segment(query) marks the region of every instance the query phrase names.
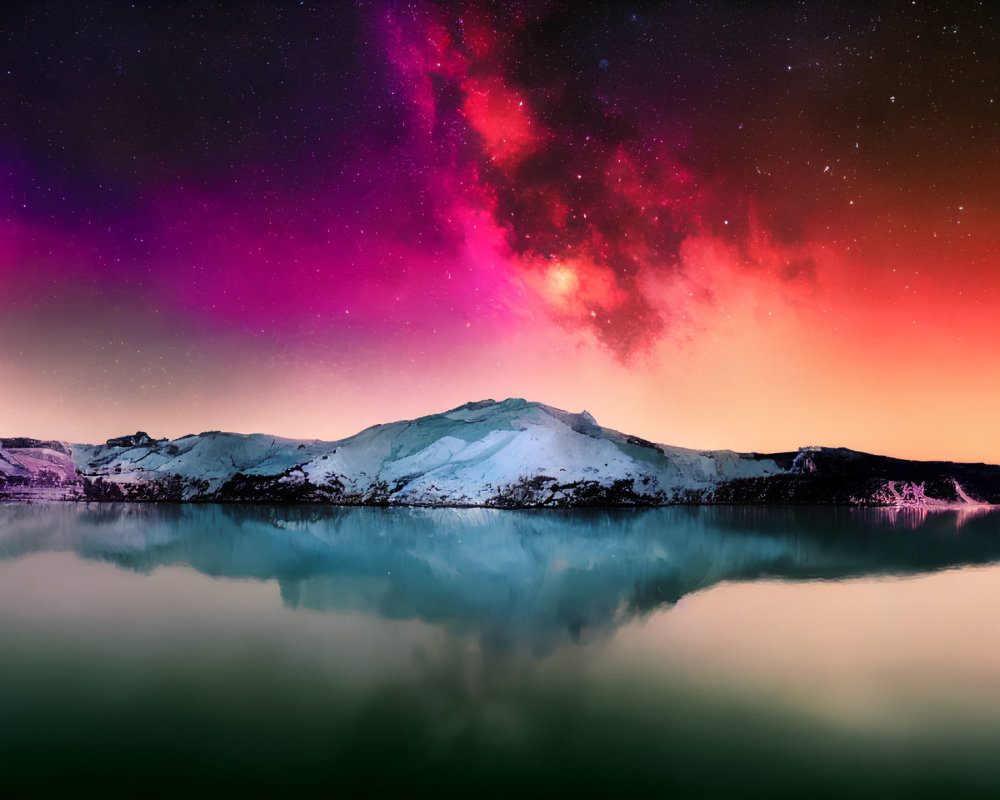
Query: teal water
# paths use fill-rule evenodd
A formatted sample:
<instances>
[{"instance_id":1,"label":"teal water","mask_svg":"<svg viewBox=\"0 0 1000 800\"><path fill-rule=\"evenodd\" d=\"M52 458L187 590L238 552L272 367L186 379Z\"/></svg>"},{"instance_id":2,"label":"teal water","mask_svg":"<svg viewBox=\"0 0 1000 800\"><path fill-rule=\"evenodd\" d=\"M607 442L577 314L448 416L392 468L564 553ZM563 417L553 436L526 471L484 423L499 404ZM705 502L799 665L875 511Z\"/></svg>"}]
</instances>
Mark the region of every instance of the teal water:
<instances>
[{"instance_id":1,"label":"teal water","mask_svg":"<svg viewBox=\"0 0 1000 800\"><path fill-rule=\"evenodd\" d=\"M1000 793L1000 515L816 509L679 508L613 512L573 512L212 506L55 504L0 506L0 777L10 796L611 796L995 796Z\"/></svg>"}]
</instances>

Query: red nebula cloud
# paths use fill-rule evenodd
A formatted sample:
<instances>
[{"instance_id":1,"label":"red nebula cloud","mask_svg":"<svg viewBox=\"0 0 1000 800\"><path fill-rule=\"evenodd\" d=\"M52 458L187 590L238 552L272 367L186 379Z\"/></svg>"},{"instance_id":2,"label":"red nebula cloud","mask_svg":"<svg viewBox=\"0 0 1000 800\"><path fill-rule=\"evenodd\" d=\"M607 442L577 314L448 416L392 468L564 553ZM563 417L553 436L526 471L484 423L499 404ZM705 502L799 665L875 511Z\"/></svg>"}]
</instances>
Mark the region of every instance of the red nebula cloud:
<instances>
[{"instance_id":1,"label":"red nebula cloud","mask_svg":"<svg viewBox=\"0 0 1000 800\"><path fill-rule=\"evenodd\" d=\"M675 314L663 295L650 291L671 276L681 277L680 249L687 236L704 234L708 202L697 175L682 159L682 154L663 139L642 142L597 109L583 111L583 119L566 118L559 88L522 85L512 77L509 40L527 24L524 19L501 27L473 9L447 26L440 10L423 6L406 27L390 24L390 54L402 74L402 87L409 93L428 130L437 130L457 117L463 121L477 147L471 154L473 169L456 156L449 168L472 179L453 194L448 217L460 216L462 206L488 210L507 241L506 264L512 279L523 283L562 326L591 334L623 361L654 345ZM650 272L661 276L657 281L649 280Z\"/></svg>"},{"instance_id":2,"label":"red nebula cloud","mask_svg":"<svg viewBox=\"0 0 1000 800\"><path fill-rule=\"evenodd\" d=\"M509 168L534 150L538 145L539 137L538 130L526 108L524 96L509 89L498 76L470 78L462 83L465 93L462 110L473 128L483 139L484 149L490 160L495 162L502 168Z\"/></svg>"}]
</instances>

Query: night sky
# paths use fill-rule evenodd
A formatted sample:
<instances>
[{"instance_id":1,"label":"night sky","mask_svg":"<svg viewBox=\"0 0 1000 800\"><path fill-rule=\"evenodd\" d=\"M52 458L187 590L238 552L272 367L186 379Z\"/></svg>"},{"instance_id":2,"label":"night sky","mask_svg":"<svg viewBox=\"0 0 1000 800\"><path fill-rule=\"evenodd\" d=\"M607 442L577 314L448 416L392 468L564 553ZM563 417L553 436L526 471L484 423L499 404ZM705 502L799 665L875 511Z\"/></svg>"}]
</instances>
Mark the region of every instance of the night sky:
<instances>
[{"instance_id":1,"label":"night sky","mask_svg":"<svg viewBox=\"0 0 1000 800\"><path fill-rule=\"evenodd\" d=\"M141 429L159 437L216 429L335 439L374 423L440 411L477 398L517 396L593 413L602 424L670 444L766 451L823 443L910 457L1000 461L1000 317L1000 9L993 3L681 2L665 3L109 3L9 4L0 23L0 432L92 442Z\"/></svg>"}]
</instances>

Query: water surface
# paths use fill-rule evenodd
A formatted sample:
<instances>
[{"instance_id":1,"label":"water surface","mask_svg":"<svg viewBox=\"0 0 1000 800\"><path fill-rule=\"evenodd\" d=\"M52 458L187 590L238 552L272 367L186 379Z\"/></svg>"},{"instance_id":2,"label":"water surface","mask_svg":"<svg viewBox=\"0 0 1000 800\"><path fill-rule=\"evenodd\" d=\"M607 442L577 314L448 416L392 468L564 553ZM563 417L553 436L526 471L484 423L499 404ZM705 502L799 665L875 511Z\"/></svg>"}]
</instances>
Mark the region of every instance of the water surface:
<instances>
[{"instance_id":1,"label":"water surface","mask_svg":"<svg viewBox=\"0 0 1000 800\"><path fill-rule=\"evenodd\" d=\"M681 508L608 512L577 512L160 505L0 505L0 759L6 785L23 794L99 791L104 794L487 795L866 795L995 795L1000 789L1000 639L996 636L1000 583L1000 515L815 509Z\"/></svg>"}]
</instances>

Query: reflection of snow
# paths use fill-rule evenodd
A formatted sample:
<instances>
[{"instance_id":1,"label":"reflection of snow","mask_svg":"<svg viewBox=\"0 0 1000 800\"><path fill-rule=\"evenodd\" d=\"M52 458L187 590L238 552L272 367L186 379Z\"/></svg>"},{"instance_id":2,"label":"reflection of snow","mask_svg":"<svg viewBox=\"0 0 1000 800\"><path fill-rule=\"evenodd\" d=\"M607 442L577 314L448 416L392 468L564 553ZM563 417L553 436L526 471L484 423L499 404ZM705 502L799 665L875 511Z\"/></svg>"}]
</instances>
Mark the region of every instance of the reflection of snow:
<instances>
[{"instance_id":1,"label":"reflection of snow","mask_svg":"<svg viewBox=\"0 0 1000 800\"><path fill-rule=\"evenodd\" d=\"M894 527L903 529L914 530L924 524L930 515L942 512L948 512L953 515L956 530L960 528L973 519L989 513L997 507L986 504L974 504L953 503L947 504L920 506L877 507L868 510L882 521Z\"/></svg>"},{"instance_id":2,"label":"reflection of snow","mask_svg":"<svg viewBox=\"0 0 1000 800\"><path fill-rule=\"evenodd\" d=\"M671 605L685 595L728 581L767 579L807 580L920 573L959 565L1000 561L1000 513L981 505L964 504L971 514L929 513L928 508L862 509L791 507L681 507L630 511L524 512L477 509L407 509L177 504L0 504L0 561L43 551L68 551L145 574L165 566L185 565L213 577L273 582L288 608L368 613L395 619L415 619L480 634L484 647L547 653L567 639L582 643L606 641L625 621ZM955 529L976 517L958 536Z\"/></svg>"}]
</instances>

